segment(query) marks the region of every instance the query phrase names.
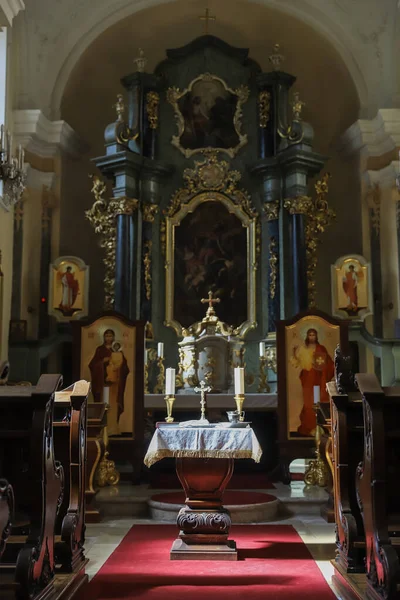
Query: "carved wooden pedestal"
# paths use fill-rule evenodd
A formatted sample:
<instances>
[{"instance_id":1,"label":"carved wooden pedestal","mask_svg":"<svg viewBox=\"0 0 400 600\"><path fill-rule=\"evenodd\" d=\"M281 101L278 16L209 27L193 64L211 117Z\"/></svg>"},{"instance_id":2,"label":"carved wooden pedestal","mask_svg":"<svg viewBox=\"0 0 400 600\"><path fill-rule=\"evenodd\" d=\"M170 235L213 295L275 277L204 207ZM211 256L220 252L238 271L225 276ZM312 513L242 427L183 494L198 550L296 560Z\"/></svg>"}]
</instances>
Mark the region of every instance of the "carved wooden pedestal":
<instances>
[{"instance_id":1,"label":"carved wooden pedestal","mask_svg":"<svg viewBox=\"0 0 400 600\"><path fill-rule=\"evenodd\" d=\"M177 458L176 463L176 470L186 495L186 507L180 510L177 520L177 524L180 530L179 537L174 541L170 555L170 560L237 560L236 542L228 539L231 522L229 511L223 507L222 500L223 493L233 473L234 459L194 458Z\"/></svg>"}]
</instances>

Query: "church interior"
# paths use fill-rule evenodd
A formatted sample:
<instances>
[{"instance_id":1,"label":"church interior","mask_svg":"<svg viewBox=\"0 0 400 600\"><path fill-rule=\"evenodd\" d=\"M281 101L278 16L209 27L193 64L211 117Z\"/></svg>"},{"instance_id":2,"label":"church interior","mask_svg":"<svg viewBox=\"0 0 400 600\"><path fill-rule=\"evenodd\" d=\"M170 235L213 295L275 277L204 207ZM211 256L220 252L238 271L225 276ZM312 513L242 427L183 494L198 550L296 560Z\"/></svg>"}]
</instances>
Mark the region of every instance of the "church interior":
<instances>
[{"instance_id":1,"label":"church interior","mask_svg":"<svg viewBox=\"0 0 400 600\"><path fill-rule=\"evenodd\" d=\"M400 600L400 519L398 485L400 471L400 75L396 63L400 48L400 2L394 0L27 0L0 0L0 597L9 600L119 600L276 598Z\"/></svg>"}]
</instances>

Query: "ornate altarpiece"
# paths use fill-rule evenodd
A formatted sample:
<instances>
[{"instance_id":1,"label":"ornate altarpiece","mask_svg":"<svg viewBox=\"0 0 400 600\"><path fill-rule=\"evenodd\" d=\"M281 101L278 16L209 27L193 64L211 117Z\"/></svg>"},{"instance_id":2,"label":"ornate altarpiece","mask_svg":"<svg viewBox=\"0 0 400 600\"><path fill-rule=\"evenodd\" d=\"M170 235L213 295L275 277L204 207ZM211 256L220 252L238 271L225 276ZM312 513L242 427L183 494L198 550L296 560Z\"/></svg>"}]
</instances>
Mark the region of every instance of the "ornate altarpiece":
<instances>
[{"instance_id":1,"label":"ornate altarpiece","mask_svg":"<svg viewBox=\"0 0 400 600\"><path fill-rule=\"evenodd\" d=\"M200 302L210 290L223 301L217 308L220 319L244 345L249 386L258 384L258 340L263 339L272 344L277 320L307 308L307 261L305 237L305 213L310 207L307 181L323 167L324 159L312 150L312 130L301 118L303 104L295 92L291 103L288 96L296 78L281 70L282 55L276 50L270 58L273 70L265 73L250 57L248 49L234 48L214 36L205 35L182 48L167 50L167 56L151 74L145 72L145 58L137 59L138 71L121 79L128 98L126 114L123 97L118 95L117 119L105 129L106 155L95 159L95 164L113 184L113 198L104 198L105 187L93 186L96 201L89 216L102 237L108 285L107 305L130 318L147 322L148 349L163 341L172 367L178 365L178 339L195 330L204 309Z\"/></svg>"}]
</instances>

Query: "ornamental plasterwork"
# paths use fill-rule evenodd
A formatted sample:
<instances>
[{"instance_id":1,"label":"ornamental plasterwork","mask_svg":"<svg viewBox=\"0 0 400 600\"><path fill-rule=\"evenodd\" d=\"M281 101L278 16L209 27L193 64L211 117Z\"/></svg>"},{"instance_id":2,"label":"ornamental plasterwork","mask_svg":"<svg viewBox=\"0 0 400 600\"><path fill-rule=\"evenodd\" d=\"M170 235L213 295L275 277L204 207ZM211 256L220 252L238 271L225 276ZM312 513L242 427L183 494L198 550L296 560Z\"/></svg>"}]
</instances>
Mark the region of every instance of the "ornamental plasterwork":
<instances>
[{"instance_id":1,"label":"ornamental plasterwork","mask_svg":"<svg viewBox=\"0 0 400 600\"><path fill-rule=\"evenodd\" d=\"M243 190L237 189L237 185L241 178L240 172L236 170L230 170L230 166L228 162L218 160L218 155L217 151L211 150L206 150L204 161L195 161L195 165L193 169L186 168L183 173L183 178L185 182L185 187L179 189L172 198L168 207L164 212L165 216L171 217L177 213L183 205L187 204L194 196L200 193L212 191L222 193L230 197L233 202L250 218L256 218L258 214L251 201L249 194Z\"/></svg>"},{"instance_id":2,"label":"ornamental plasterwork","mask_svg":"<svg viewBox=\"0 0 400 600\"><path fill-rule=\"evenodd\" d=\"M248 136L242 133L242 107L249 97L249 87L242 85L235 89L229 88L223 79L209 73L205 73L196 78L183 91L176 87L172 87L167 90L167 101L173 106L178 128L177 134L172 137L171 144L182 152L186 158L205 150L214 150L227 153L232 159L242 147L247 144ZM226 119L233 108L232 121ZM232 97L236 97L236 105L233 106Z\"/></svg>"}]
</instances>

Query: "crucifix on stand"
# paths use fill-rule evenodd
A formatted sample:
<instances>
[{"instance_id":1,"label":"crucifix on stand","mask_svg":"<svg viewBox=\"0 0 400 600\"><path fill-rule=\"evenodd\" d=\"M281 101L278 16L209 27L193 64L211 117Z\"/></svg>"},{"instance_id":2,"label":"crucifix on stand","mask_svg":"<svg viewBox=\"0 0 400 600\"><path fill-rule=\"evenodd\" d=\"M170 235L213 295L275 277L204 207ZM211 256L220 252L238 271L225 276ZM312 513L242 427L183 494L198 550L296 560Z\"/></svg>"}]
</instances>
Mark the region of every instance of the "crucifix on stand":
<instances>
[{"instance_id":1,"label":"crucifix on stand","mask_svg":"<svg viewBox=\"0 0 400 600\"><path fill-rule=\"evenodd\" d=\"M210 317L215 316L215 312L213 307L213 303L214 304L220 303L220 298L213 298L213 292L209 290L208 295L208 299L204 298L201 299L201 303L205 304L206 302L209 305L206 313L207 317Z\"/></svg>"},{"instance_id":2,"label":"crucifix on stand","mask_svg":"<svg viewBox=\"0 0 400 600\"><path fill-rule=\"evenodd\" d=\"M201 416L200 420L202 421L206 420L205 414L206 402L206 393L211 391L213 389L212 388L208 386L206 387L205 381L201 381L200 383L200 387L195 387L194 390L196 393L200 392L201 394L200 404L201 406Z\"/></svg>"},{"instance_id":3,"label":"crucifix on stand","mask_svg":"<svg viewBox=\"0 0 400 600\"><path fill-rule=\"evenodd\" d=\"M206 15L197 17L202 21L204 21L204 31L205 35L208 35L209 31L208 29L209 25L209 21L216 21L216 17L210 15L210 11L208 7L206 7L205 10L205 14Z\"/></svg>"}]
</instances>

